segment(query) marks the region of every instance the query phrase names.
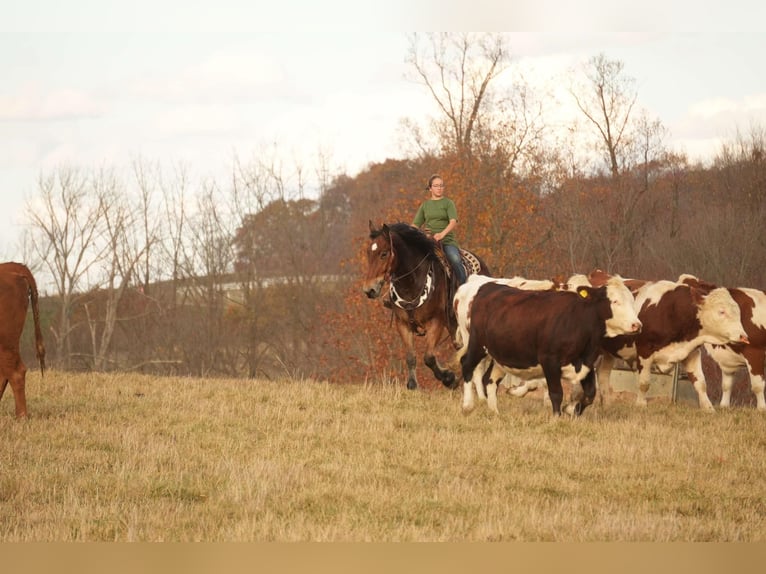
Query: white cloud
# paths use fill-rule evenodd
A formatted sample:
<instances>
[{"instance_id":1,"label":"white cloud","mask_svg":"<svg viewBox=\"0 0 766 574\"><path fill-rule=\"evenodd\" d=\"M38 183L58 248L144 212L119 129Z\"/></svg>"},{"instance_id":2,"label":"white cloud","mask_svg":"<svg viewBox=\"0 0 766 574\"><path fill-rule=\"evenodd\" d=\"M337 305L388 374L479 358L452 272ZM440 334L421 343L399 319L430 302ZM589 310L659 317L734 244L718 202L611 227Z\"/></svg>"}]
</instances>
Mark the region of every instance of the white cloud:
<instances>
[{"instance_id":1,"label":"white cloud","mask_svg":"<svg viewBox=\"0 0 766 574\"><path fill-rule=\"evenodd\" d=\"M735 137L737 131L744 132L755 126L766 127L766 94L753 94L736 99L730 98L712 98L693 103L682 117L671 128L674 135L680 140L688 142L697 141L693 146L697 150L705 149L713 141L721 141Z\"/></svg>"},{"instance_id":2,"label":"white cloud","mask_svg":"<svg viewBox=\"0 0 766 574\"><path fill-rule=\"evenodd\" d=\"M0 121L30 121L67 120L85 118L94 118L102 115L105 110L105 106L88 92L70 88L62 88L47 92L43 92L38 86L28 85L10 96L0 97Z\"/></svg>"},{"instance_id":3,"label":"white cloud","mask_svg":"<svg viewBox=\"0 0 766 574\"><path fill-rule=\"evenodd\" d=\"M187 104L224 103L247 103L277 99L294 102L306 99L306 94L292 85L281 61L256 46L233 45L214 51L199 61L193 61L182 68L163 73L141 75L132 80L128 88L131 97L155 103Z\"/></svg>"},{"instance_id":4,"label":"white cloud","mask_svg":"<svg viewBox=\"0 0 766 574\"><path fill-rule=\"evenodd\" d=\"M736 112L739 106L734 100L723 98L718 98L701 101L693 104L689 107L688 115L694 118L698 118L708 120L722 114Z\"/></svg>"}]
</instances>

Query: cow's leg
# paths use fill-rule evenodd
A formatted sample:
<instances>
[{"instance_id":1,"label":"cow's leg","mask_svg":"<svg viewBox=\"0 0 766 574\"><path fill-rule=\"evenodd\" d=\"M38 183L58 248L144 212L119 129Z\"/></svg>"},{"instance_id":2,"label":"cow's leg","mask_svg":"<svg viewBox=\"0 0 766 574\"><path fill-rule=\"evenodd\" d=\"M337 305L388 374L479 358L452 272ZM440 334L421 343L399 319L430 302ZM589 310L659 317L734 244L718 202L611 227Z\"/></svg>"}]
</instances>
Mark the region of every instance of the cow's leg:
<instances>
[{"instance_id":1,"label":"cow's leg","mask_svg":"<svg viewBox=\"0 0 766 574\"><path fill-rule=\"evenodd\" d=\"M579 410L576 410L575 414L578 415L582 414L586 407L594 403L596 395L596 378L595 373L591 368L585 377L581 381L582 394L579 401L575 404L580 405Z\"/></svg>"},{"instance_id":2,"label":"cow's leg","mask_svg":"<svg viewBox=\"0 0 766 574\"><path fill-rule=\"evenodd\" d=\"M487 388L487 401L489 409L497 414L499 414L497 399L497 390L499 383L505 375L505 373L502 368L498 366L497 362L493 362L490 371L490 379Z\"/></svg>"},{"instance_id":3,"label":"cow's leg","mask_svg":"<svg viewBox=\"0 0 766 574\"><path fill-rule=\"evenodd\" d=\"M486 388L489 383L490 375L490 368L494 362L488 359L483 361L481 365L483 373L481 377L474 376L474 384L479 401L487 401L487 395Z\"/></svg>"},{"instance_id":4,"label":"cow's leg","mask_svg":"<svg viewBox=\"0 0 766 574\"><path fill-rule=\"evenodd\" d=\"M406 321L396 320L396 326L406 350L406 362L408 374L407 384L407 388L411 390L416 389L418 385L416 371L416 357L414 345L414 336Z\"/></svg>"},{"instance_id":5,"label":"cow's leg","mask_svg":"<svg viewBox=\"0 0 766 574\"><path fill-rule=\"evenodd\" d=\"M721 368L721 377L722 395L720 403L720 407L725 408L729 408L730 406L731 395L734 381L734 374L737 372L732 370Z\"/></svg>"},{"instance_id":6,"label":"cow's leg","mask_svg":"<svg viewBox=\"0 0 766 574\"><path fill-rule=\"evenodd\" d=\"M475 408L473 390L473 386L482 384L481 380L484 374L485 366L488 361L488 357L480 357L477 361L476 350L471 348L470 343L464 355L460 358L463 380L464 380L463 387L464 392L463 395L462 410L464 414L469 414Z\"/></svg>"},{"instance_id":7,"label":"cow's leg","mask_svg":"<svg viewBox=\"0 0 766 574\"><path fill-rule=\"evenodd\" d=\"M563 401L563 390L561 382L561 368L556 360L547 360L542 363L543 370L546 380L551 403L552 411L555 416L561 416L561 405Z\"/></svg>"},{"instance_id":8,"label":"cow's leg","mask_svg":"<svg viewBox=\"0 0 766 574\"><path fill-rule=\"evenodd\" d=\"M468 414L475 408L474 401L473 388L482 389L481 397L483 394L483 378L487 376L487 372L492 362L491 358L487 355L485 350L472 343L469 338L465 351L460 358L461 373L464 381L464 392L462 408L464 414Z\"/></svg>"},{"instance_id":9,"label":"cow's leg","mask_svg":"<svg viewBox=\"0 0 766 574\"><path fill-rule=\"evenodd\" d=\"M751 389L755 396L757 403L757 409L761 411L766 411L766 401L764 395L766 385L766 381L764 377L764 370L766 366L766 353L761 349L756 349L752 347L745 348L745 353L751 384Z\"/></svg>"},{"instance_id":10,"label":"cow's leg","mask_svg":"<svg viewBox=\"0 0 766 574\"><path fill-rule=\"evenodd\" d=\"M751 373L750 375L751 381L751 389L755 396L757 403L756 408L760 411L766 411L766 401L764 395L766 387L766 382L763 376L759 375L755 375Z\"/></svg>"},{"instance_id":11,"label":"cow's leg","mask_svg":"<svg viewBox=\"0 0 766 574\"><path fill-rule=\"evenodd\" d=\"M581 380L572 380L572 392L569 403L564 409L566 413L571 416L579 416L587 406L591 405L594 401L596 393L595 371L584 365L582 368L586 370L584 375Z\"/></svg>"},{"instance_id":12,"label":"cow's leg","mask_svg":"<svg viewBox=\"0 0 766 574\"><path fill-rule=\"evenodd\" d=\"M643 361L639 358L637 362L638 382L636 405L642 407L647 407L647 394L650 388L650 380L652 361Z\"/></svg>"},{"instance_id":13,"label":"cow's leg","mask_svg":"<svg viewBox=\"0 0 766 574\"><path fill-rule=\"evenodd\" d=\"M509 373L506 378L510 394L516 397L524 397L533 388L530 380L523 380Z\"/></svg>"},{"instance_id":14,"label":"cow's leg","mask_svg":"<svg viewBox=\"0 0 766 574\"><path fill-rule=\"evenodd\" d=\"M6 387L8 383L8 379L4 377L3 381L0 385L0 400L3 397Z\"/></svg>"},{"instance_id":15,"label":"cow's leg","mask_svg":"<svg viewBox=\"0 0 766 574\"><path fill-rule=\"evenodd\" d=\"M701 352L699 347L691 352L683 362L687 376L697 392L700 409L707 412L714 412L714 408L707 394L706 381L701 363Z\"/></svg>"},{"instance_id":16,"label":"cow's leg","mask_svg":"<svg viewBox=\"0 0 766 574\"><path fill-rule=\"evenodd\" d=\"M544 379L540 384L542 384L544 388L543 397L543 405L546 406L550 406L552 403L549 392L547 386L547 384Z\"/></svg>"},{"instance_id":17,"label":"cow's leg","mask_svg":"<svg viewBox=\"0 0 766 574\"><path fill-rule=\"evenodd\" d=\"M464 381L463 386L463 400L461 405L463 414L468 414L474 410L475 406L473 390L473 382L469 379Z\"/></svg>"},{"instance_id":18,"label":"cow's leg","mask_svg":"<svg viewBox=\"0 0 766 574\"><path fill-rule=\"evenodd\" d=\"M426 325L426 349L424 353L424 363L430 368L434 375L442 384L448 388L455 388L457 381L455 374L449 368L445 368L440 365L435 353L435 349L440 340L445 327L440 321L429 321Z\"/></svg>"}]
</instances>

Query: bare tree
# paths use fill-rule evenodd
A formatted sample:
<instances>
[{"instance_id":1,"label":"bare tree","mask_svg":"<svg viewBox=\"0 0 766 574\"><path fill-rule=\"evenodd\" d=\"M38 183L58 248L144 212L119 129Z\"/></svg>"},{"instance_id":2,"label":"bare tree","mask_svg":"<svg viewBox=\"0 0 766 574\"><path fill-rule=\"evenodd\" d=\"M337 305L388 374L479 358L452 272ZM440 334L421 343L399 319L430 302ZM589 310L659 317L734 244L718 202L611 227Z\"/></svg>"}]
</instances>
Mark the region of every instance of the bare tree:
<instances>
[{"instance_id":1,"label":"bare tree","mask_svg":"<svg viewBox=\"0 0 766 574\"><path fill-rule=\"evenodd\" d=\"M623 74L624 63L608 59L602 54L590 59L584 73L584 80L569 89L574 98L577 106L597 132L613 178L617 178L620 172L623 149L627 144L631 114L637 98L634 79Z\"/></svg>"},{"instance_id":2,"label":"bare tree","mask_svg":"<svg viewBox=\"0 0 766 574\"><path fill-rule=\"evenodd\" d=\"M571 215L573 222L587 222L589 249L596 257L596 264L610 271L619 271L636 262L636 258L659 209L664 209L670 199L650 193L654 181L667 170L669 155L664 146L666 131L659 120L650 118L646 113L636 113L637 94L634 80L624 74L623 63L600 55L590 58L582 76L571 85L570 92L580 110L595 134L596 146L604 158L607 166L606 179L599 173L593 174L589 194L590 200L582 204L586 211Z\"/></svg>"},{"instance_id":3,"label":"bare tree","mask_svg":"<svg viewBox=\"0 0 766 574\"><path fill-rule=\"evenodd\" d=\"M118 321L127 317L119 317L118 310L121 301L131 283L135 283L138 269L156 239L156 218L149 220L149 188L143 187L134 202L113 172L102 170L94 181L96 195L101 206L103 234L100 240L105 246L100 266L102 275L99 287L103 290L99 302L103 307L102 314L96 315L90 312L89 304L84 305L90 331L94 368L101 371L106 370L113 336Z\"/></svg>"},{"instance_id":4,"label":"bare tree","mask_svg":"<svg viewBox=\"0 0 766 574\"><path fill-rule=\"evenodd\" d=\"M481 116L492 80L506 69L509 57L505 39L501 34L447 33L429 33L424 37L416 32L410 36L410 45L406 62L412 66L416 77L429 91L441 112L443 121L435 125L442 138L440 142L442 148L433 151L455 151L460 158L470 159L473 149L473 136Z\"/></svg>"},{"instance_id":5,"label":"bare tree","mask_svg":"<svg viewBox=\"0 0 766 574\"><path fill-rule=\"evenodd\" d=\"M52 278L60 304L56 323L51 329L55 343L56 357L65 368L71 365L71 339L73 309L80 295L90 287L90 276L103 254L105 246L99 245L97 241L103 229L103 206L94 190L94 180L73 167L62 167L52 173L39 175L38 184L39 196L28 201L25 206L26 215L32 226L31 247Z\"/></svg>"}]
</instances>

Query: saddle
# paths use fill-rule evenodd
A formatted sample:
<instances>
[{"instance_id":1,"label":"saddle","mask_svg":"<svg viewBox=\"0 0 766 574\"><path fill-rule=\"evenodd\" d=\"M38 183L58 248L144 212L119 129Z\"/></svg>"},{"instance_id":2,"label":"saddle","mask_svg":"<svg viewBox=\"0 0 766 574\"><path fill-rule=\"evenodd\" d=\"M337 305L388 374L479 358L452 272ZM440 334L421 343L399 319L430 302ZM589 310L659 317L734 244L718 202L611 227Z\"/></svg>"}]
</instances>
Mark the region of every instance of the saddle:
<instances>
[{"instance_id":1,"label":"saddle","mask_svg":"<svg viewBox=\"0 0 766 574\"><path fill-rule=\"evenodd\" d=\"M438 243L438 247L435 251L437 258L445 272L448 279L448 304L445 310L452 333L457 327L457 320L451 303L459 286L457 284L454 278L454 269L445 254L442 245ZM481 265L477 257L469 251L459 248L461 256L461 261L464 268L466 277L472 274L478 274L481 270Z\"/></svg>"},{"instance_id":2,"label":"saddle","mask_svg":"<svg viewBox=\"0 0 766 574\"><path fill-rule=\"evenodd\" d=\"M481 269L480 263L477 257L471 252L461 248L459 248L462 262L466 276L479 273ZM435 251L436 256L445 272L447 276L451 279L454 271L450 263L445 254L441 244L438 244L438 247Z\"/></svg>"}]
</instances>

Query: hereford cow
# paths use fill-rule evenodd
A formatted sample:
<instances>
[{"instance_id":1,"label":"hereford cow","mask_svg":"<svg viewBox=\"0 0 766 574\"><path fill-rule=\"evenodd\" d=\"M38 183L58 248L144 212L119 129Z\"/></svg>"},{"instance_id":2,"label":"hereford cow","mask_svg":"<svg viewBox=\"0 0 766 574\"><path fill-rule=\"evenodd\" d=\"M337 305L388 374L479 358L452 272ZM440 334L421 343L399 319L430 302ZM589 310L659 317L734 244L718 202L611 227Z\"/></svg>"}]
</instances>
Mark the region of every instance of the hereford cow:
<instances>
[{"instance_id":1,"label":"hereford cow","mask_svg":"<svg viewBox=\"0 0 766 574\"><path fill-rule=\"evenodd\" d=\"M747 368L750 377L751 389L756 398L758 410L766 411L764 365L766 361L766 293L760 290L749 288L728 288L729 292L740 308L742 322L749 343L730 343L725 345L705 343L705 349L712 359L719 365L722 375L722 394L720 406L725 408L730 406L731 393L735 375L741 368ZM701 407L707 410L714 409L706 391L706 383L700 360L692 366L694 370L686 373L697 391ZM679 277L679 281L699 288L705 291L709 291L717 287L688 274Z\"/></svg>"},{"instance_id":2,"label":"hereford cow","mask_svg":"<svg viewBox=\"0 0 766 574\"><path fill-rule=\"evenodd\" d=\"M27 417L25 389L26 368L20 356L20 340L26 318L27 308L31 299L34 321L36 352L42 374L45 367L44 359L45 351L40 326L38 307L38 294L35 280L30 271L25 265L13 262L0 264L0 398L2 398L7 385L10 381L15 401L15 413L18 418Z\"/></svg>"},{"instance_id":3,"label":"hereford cow","mask_svg":"<svg viewBox=\"0 0 766 574\"><path fill-rule=\"evenodd\" d=\"M598 372L599 386L607 386L615 358L621 358L638 371L638 390L636 403L640 406L647 406L646 396L650 386L650 375L653 364L662 372L669 372L676 362L682 362L688 372L697 372L700 355L700 347L705 343L725 344L731 342L747 342L747 337L741 322L740 308L726 289L716 288L706 292L686 284L665 280L646 283L635 292L635 308L643 325L641 332L633 335L626 335L604 340L603 346L604 352Z\"/></svg>"},{"instance_id":4,"label":"hereford cow","mask_svg":"<svg viewBox=\"0 0 766 574\"><path fill-rule=\"evenodd\" d=\"M468 412L473 409L473 386L478 386L485 371L489 368L488 404L497 413L496 388L499 381L508 371L526 378L545 376L554 415L560 415L563 396L561 377L580 383L583 392L567 411L578 416L593 400L595 393L593 366L598 356L602 337L636 332L642 327L632 306L632 296L619 278L612 278L606 286L598 288L582 287L576 292L551 290L541 291L527 291L490 281L481 284L466 309L468 339L459 352L464 384L463 411Z\"/></svg>"}]
</instances>

